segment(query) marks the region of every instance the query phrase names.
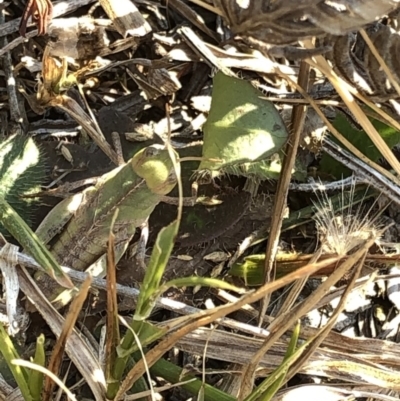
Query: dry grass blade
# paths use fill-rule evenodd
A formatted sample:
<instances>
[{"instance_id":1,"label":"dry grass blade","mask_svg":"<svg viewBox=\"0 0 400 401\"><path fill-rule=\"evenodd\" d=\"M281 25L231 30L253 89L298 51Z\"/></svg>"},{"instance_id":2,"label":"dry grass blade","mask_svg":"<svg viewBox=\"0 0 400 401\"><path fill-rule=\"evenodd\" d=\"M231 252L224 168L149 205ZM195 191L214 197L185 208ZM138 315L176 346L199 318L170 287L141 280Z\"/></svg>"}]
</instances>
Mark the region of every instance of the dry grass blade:
<instances>
[{"instance_id":1,"label":"dry grass blade","mask_svg":"<svg viewBox=\"0 0 400 401\"><path fill-rule=\"evenodd\" d=\"M373 244L375 242L375 238L367 240L360 249L346 260L319 286L317 290L312 293L306 300L285 314L281 315L274 320L269 327L270 335L254 356L245 373L244 378L247 381L251 374L252 378L262 358L273 345L284 333L294 325L296 321L309 311L313 309L315 304L329 289L333 285L342 278L345 273L356 263L358 262Z\"/></svg>"},{"instance_id":2,"label":"dry grass blade","mask_svg":"<svg viewBox=\"0 0 400 401\"><path fill-rule=\"evenodd\" d=\"M296 281L293 285L289 292L286 296L284 301L278 312L274 316L278 316L282 314L286 314L293 306L304 287L308 281L309 277L308 276L303 278ZM311 257L309 263L314 263L318 261L322 253L322 249L321 248L315 252Z\"/></svg>"},{"instance_id":3,"label":"dry grass blade","mask_svg":"<svg viewBox=\"0 0 400 401\"><path fill-rule=\"evenodd\" d=\"M3 68L7 84L7 90L10 113L10 117L14 124L14 128L18 134L20 133L27 124L27 118L25 109L23 105L18 96L17 89L15 83L15 74L12 59L10 52L7 52L3 57ZM8 45L8 41L6 37L2 37L0 40L0 46L3 48ZM5 13L3 9L0 13L0 26L5 23Z\"/></svg>"},{"instance_id":4,"label":"dry grass blade","mask_svg":"<svg viewBox=\"0 0 400 401\"><path fill-rule=\"evenodd\" d=\"M352 113L368 135L374 144L394 170L398 174L400 175L400 163L384 141L363 111L360 106L356 103L354 98L347 88L347 84L339 77L336 74L325 59L323 56L315 56L315 67L321 70L332 84L350 111ZM306 48L314 48L310 41L305 41Z\"/></svg>"},{"instance_id":5,"label":"dry grass blade","mask_svg":"<svg viewBox=\"0 0 400 401\"><path fill-rule=\"evenodd\" d=\"M106 378L109 380L112 376L112 370L116 357L116 351L117 347L120 343L120 339L118 315L118 307L116 285L116 266L115 259L116 261L115 252L115 237L111 230L108 243L107 260L107 323L106 344L106 348L105 352L106 356ZM116 213L118 213L117 209Z\"/></svg>"},{"instance_id":6,"label":"dry grass blade","mask_svg":"<svg viewBox=\"0 0 400 401\"><path fill-rule=\"evenodd\" d=\"M76 101L64 95L60 95L50 100L49 105L53 107L58 107L66 112L80 124L83 126L88 134L93 140L103 151L110 159L115 165L118 165L118 156L115 151L111 146L105 139L101 132L98 131L90 118L83 110Z\"/></svg>"},{"instance_id":7,"label":"dry grass blade","mask_svg":"<svg viewBox=\"0 0 400 401\"><path fill-rule=\"evenodd\" d=\"M66 347L66 351L70 358L82 375L94 394L96 401L103 401L105 396L106 382L100 365L95 355L94 350L90 348L87 342L83 340L76 330L72 328ZM61 335L63 327L65 321L44 296L23 266L18 272L21 289L34 305L53 332L57 337Z\"/></svg>"},{"instance_id":8,"label":"dry grass blade","mask_svg":"<svg viewBox=\"0 0 400 401\"><path fill-rule=\"evenodd\" d=\"M201 0L190 0L191 2L200 6L218 15L223 16L223 15L222 11L215 7L214 7L207 3Z\"/></svg>"},{"instance_id":9,"label":"dry grass blade","mask_svg":"<svg viewBox=\"0 0 400 401\"><path fill-rule=\"evenodd\" d=\"M307 110L307 106L298 105L293 107L291 129L287 144L285 148L285 154L282 166L282 171L279 177L272 215L276 217L272 220L267 245L265 257L264 284L275 279L275 259L277 251L281 228L287 202L287 197L293 169L300 140L300 136L304 125ZM251 393L254 383L254 376L258 363L248 365L243 376L239 399L244 399L247 395ZM303 62L301 62L298 81L300 86L307 91L309 84L309 67ZM270 293L262 301L260 306L259 325L261 325L269 303Z\"/></svg>"},{"instance_id":10,"label":"dry grass blade","mask_svg":"<svg viewBox=\"0 0 400 401\"><path fill-rule=\"evenodd\" d=\"M236 74L233 72L222 63L218 57L216 57L210 49L192 29L188 27L179 27L179 32L183 37L187 43L195 53L199 54L202 59L212 68L216 68L221 71L227 76L236 77Z\"/></svg>"},{"instance_id":11,"label":"dry grass blade","mask_svg":"<svg viewBox=\"0 0 400 401\"><path fill-rule=\"evenodd\" d=\"M381 364L385 369L397 368L397 359L400 353L400 347L388 341L372 339L351 338L331 331L319 349L303 367L301 372L304 373L314 361L334 359L338 360L345 359L348 354L348 360L354 362L362 362L366 364ZM204 348L208 338L209 344L207 356L218 360L235 363L242 365L248 364L254 354L262 345L267 335L266 333L263 339L232 333L228 337L225 330L217 330L210 336L210 328L199 328L184 337L177 343L177 347L185 351L189 351L200 354ZM265 376L280 364L287 348L287 340L281 339L273 344L271 351L264 355L260 363L259 369L256 373L257 377ZM301 338L306 341L318 335L320 329L305 327L301 331ZM351 341L347 342L348 337Z\"/></svg>"},{"instance_id":12,"label":"dry grass blade","mask_svg":"<svg viewBox=\"0 0 400 401\"><path fill-rule=\"evenodd\" d=\"M18 319L18 303L19 305L18 297L20 288L19 287L18 276L16 270L18 246L8 243L0 233L0 241L5 243L0 250L0 270L2 279L3 293L6 295L4 300L6 305L7 318L9 326L8 327L8 333L15 336L21 328Z\"/></svg>"},{"instance_id":13,"label":"dry grass blade","mask_svg":"<svg viewBox=\"0 0 400 401\"><path fill-rule=\"evenodd\" d=\"M219 40L218 34L214 32L206 25L204 20L201 15L197 13L187 4L180 0L168 0L168 6L172 8L181 15L188 21L196 27L202 31L210 37L216 42L220 41Z\"/></svg>"},{"instance_id":14,"label":"dry grass blade","mask_svg":"<svg viewBox=\"0 0 400 401\"><path fill-rule=\"evenodd\" d=\"M399 381L398 358L400 351L399 345L391 342L375 339L355 339L331 331L317 350L300 368L300 374L318 375L327 378L337 379L350 384L371 385L370 377L375 377L373 387L376 392L376 386L383 384L382 388L392 388L398 385ZM175 345L183 351L201 354L208 340L207 357L222 361L244 365L251 361L254 354L262 345L262 340L231 333L227 336L226 331L218 330L210 334L210 329L201 328L187 335ZM280 340L275 343L269 352L263 356L256 374L257 377L266 377L281 364L287 348L287 342ZM320 329L312 329L304 327L301 336L305 341L318 335ZM393 383L386 387L386 382ZM325 363L330 360L333 363Z\"/></svg>"},{"instance_id":15,"label":"dry grass blade","mask_svg":"<svg viewBox=\"0 0 400 401\"><path fill-rule=\"evenodd\" d=\"M364 155L350 142L335 128L327 118L320 108L318 104L290 77L277 70L277 73L282 77L286 79L291 86L301 93L302 96L306 99L326 125L330 133L332 133L343 145L363 162L373 170L374 170L378 173L384 178L388 180L396 185L396 187L400 187L400 180L394 175L389 171L385 169L381 166L374 162L369 159ZM310 61L307 61L312 65L318 68L316 64ZM376 107L373 103L369 102L368 105ZM347 83L343 81L343 84L349 87ZM399 127L398 129L400 130L400 125L396 122ZM364 102L364 98L360 97Z\"/></svg>"},{"instance_id":16,"label":"dry grass blade","mask_svg":"<svg viewBox=\"0 0 400 401\"><path fill-rule=\"evenodd\" d=\"M396 204L400 204L400 186L398 185L393 185L393 182L389 180L384 176L359 159L355 157L332 141L328 138L325 138L323 142L323 150L338 161L342 163L352 170L362 182L364 182L381 192ZM395 180L396 184L398 180Z\"/></svg>"},{"instance_id":17,"label":"dry grass blade","mask_svg":"<svg viewBox=\"0 0 400 401\"><path fill-rule=\"evenodd\" d=\"M300 142L300 136L304 125L306 114L307 106L298 105L293 108L291 129L287 144L285 148L285 154L282 166L282 171L279 177L276 194L274 201L274 206L272 215L276 217L272 220L267 244L265 260L264 283L271 281L275 278L274 266L282 222L287 202L287 196L294 166L298 147ZM307 91L309 84L309 67L302 61L300 68L298 81L300 86ZM260 310L260 314L259 323L261 323L267 309L269 301L268 296L262 303Z\"/></svg>"},{"instance_id":18,"label":"dry grass blade","mask_svg":"<svg viewBox=\"0 0 400 401\"><path fill-rule=\"evenodd\" d=\"M51 356L48 367L50 371L56 375L58 375L67 341L70 337L75 326L75 324L82 309L83 304L87 297L91 282L91 277L87 275L87 278L82 285L79 292L71 304L69 311L65 319L60 335L59 335ZM43 401L50 401L53 396L53 391L55 384L53 380L48 376L46 376L43 392Z\"/></svg>"},{"instance_id":19,"label":"dry grass blade","mask_svg":"<svg viewBox=\"0 0 400 401\"><path fill-rule=\"evenodd\" d=\"M383 388L400 391L400 372L382 368L381 366L372 364L367 365L360 362L341 360L325 360L327 361L322 361L311 363L308 371L312 374L322 374L322 372L330 372L324 374L333 378L341 380L350 380L357 383L368 383Z\"/></svg>"},{"instance_id":20,"label":"dry grass blade","mask_svg":"<svg viewBox=\"0 0 400 401\"><path fill-rule=\"evenodd\" d=\"M311 344L307 348L301 356L293 365L288 372L287 379L289 379L294 376L309 359L326 337L332 329L338 318L340 314L343 310L345 306L346 302L348 296L351 292L364 264L365 260L368 251L366 248L364 255L357 262L357 266L352 273L351 279L345 291L340 299L339 303L327 324L321 330L315 337L315 338L311 340Z\"/></svg>"}]
</instances>

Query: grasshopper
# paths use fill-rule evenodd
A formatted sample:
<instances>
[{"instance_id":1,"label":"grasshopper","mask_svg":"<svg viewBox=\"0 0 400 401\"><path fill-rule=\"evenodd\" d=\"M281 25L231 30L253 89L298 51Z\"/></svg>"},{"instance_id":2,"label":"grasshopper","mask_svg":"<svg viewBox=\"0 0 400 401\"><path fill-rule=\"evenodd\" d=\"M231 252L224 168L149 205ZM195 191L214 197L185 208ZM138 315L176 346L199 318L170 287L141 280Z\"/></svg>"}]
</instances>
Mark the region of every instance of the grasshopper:
<instances>
[{"instance_id":1,"label":"grasshopper","mask_svg":"<svg viewBox=\"0 0 400 401\"><path fill-rule=\"evenodd\" d=\"M153 145L143 149L134 155L130 161L106 174L93 186L64 200L51 210L38 228L36 233L43 242L49 245L50 250L60 264L82 271L87 269L93 276L101 277L105 276L105 255L107 248L107 244L112 224L115 237L116 253L117 260L121 257L138 227L145 223L152 212L161 199L175 187L177 181L173 164L168 151L163 145ZM47 275L40 273L35 277L43 292L51 299L55 300L55 306L60 307L66 305L78 289L61 291Z\"/></svg>"}]
</instances>

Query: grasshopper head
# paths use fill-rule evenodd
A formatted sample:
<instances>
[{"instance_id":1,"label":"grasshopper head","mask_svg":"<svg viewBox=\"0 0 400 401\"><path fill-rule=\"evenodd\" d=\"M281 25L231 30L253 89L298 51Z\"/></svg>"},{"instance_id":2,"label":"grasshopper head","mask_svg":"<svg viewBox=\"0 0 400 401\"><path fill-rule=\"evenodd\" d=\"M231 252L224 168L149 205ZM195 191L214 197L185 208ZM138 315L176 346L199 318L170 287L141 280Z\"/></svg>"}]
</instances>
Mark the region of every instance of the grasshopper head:
<instances>
[{"instance_id":1,"label":"grasshopper head","mask_svg":"<svg viewBox=\"0 0 400 401\"><path fill-rule=\"evenodd\" d=\"M167 149L162 145L155 144L155 145L150 146L143 149L134 155L131 161L133 168L137 175L145 179L147 186L154 192L161 195L166 195L175 187L177 180L173 166L173 164Z\"/></svg>"}]
</instances>

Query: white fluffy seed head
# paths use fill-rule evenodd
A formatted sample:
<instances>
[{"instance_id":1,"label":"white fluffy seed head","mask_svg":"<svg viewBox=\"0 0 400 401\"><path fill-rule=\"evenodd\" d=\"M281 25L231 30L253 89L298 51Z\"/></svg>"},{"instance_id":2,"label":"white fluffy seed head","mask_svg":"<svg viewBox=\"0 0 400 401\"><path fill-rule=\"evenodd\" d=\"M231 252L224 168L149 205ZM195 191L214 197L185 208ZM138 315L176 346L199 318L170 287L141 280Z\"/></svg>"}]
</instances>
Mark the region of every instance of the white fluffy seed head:
<instances>
[{"instance_id":1,"label":"white fluffy seed head","mask_svg":"<svg viewBox=\"0 0 400 401\"><path fill-rule=\"evenodd\" d=\"M324 253L335 254L342 256L346 255L353 249L357 247L366 241L374 238L377 242L381 236L383 231L378 219L372 215L371 209L367 210L361 201L358 206L354 205L354 195L355 185L352 185L349 191L342 189L339 205L339 211L335 213L334 206L331 199L326 192L317 193L318 200L314 204L317 210L314 216L322 249Z\"/></svg>"}]
</instances>

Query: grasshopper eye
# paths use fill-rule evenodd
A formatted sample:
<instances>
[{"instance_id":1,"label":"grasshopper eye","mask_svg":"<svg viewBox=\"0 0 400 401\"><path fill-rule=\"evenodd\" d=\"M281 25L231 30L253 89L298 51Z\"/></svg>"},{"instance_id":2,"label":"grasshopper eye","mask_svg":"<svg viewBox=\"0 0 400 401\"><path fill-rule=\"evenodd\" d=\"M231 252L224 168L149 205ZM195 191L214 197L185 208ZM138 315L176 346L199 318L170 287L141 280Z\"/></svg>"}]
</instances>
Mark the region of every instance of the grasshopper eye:
<instances>
[{"instance_id":1,"label":"grasshopper eye","mask_svg":"<svg viewBox=\"0 0 400 401\"><path fill-rule=\"evenodd\" d=\"M162 149L163 148L159 145L154 145L147 147L144 151L144 157L149 158L158 155Z\"/></svg>"}]
</instances>

